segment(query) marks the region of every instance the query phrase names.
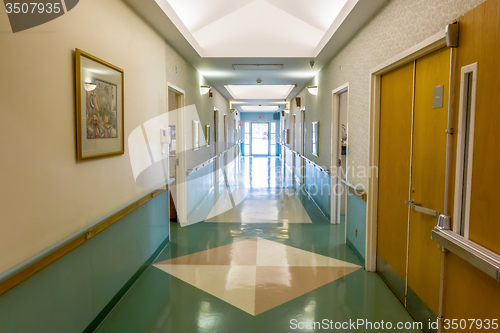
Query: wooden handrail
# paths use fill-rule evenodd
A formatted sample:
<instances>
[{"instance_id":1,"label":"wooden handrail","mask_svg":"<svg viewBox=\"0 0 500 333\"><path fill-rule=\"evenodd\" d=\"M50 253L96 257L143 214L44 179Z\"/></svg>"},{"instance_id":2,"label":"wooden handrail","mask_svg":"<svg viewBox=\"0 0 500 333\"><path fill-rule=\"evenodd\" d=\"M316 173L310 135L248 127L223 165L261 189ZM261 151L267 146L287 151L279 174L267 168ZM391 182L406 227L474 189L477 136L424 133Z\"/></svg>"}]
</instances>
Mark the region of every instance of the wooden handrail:
<instances>
[{"instance_id":1,"label":"wooden handrail","mask_svg":"<svg viewBox=\"0 0 500 333\"><path fill-rule=\"evenodd\" d=\"M285 145L282 145L284 148L288 150L292 153L302 158L307 162L313 165L313 166L321 171L326 173L330 176L331 176L330 172L328 170L314 162L303 155L291 149Z\"/></svg>"},{"instance_id":2,"label":"wooden handrail","mask_svg":"<svg viewBox=\"0 0 500 333\"><path fill-rule=\"evenodd\" d=\"M363 190L355 187L346 181L345 180L341 180L342 183L347 186L348 190L353 194L360 198L366 202L367 202L367 193ZM315 167L326 173L331 177L332 177L332 173L314 162L307 158L303 155L295 151L284 145L282 145L284 148L290 151L294 154L303 159L307 162L311 164Z\"/></svg>"},{"instance_id":3,"label":"wooden handrail","mask_svg":"<svg viewBox=\"0 0 500 333\"><path fill-rule=\"evenodd\" d=\"M50 248L42 252L43 255L38 255L26 260L14 268L7 271L0 275L0 296L27 279L80 246L124 217L162 193L168 190L168 186L175 180L171 179L166 185L146 195L100 222L92 227L83 230L68 238L68 240L57 245L52 249Z\"/></svg>"},{"instance_id":4,"label":"wooden handrail","mask_svg":"<svg viewBox=\"0 0 500 333\"><path fill-rule=\"evenodd\" d=\"M236 144L223 151L217 155L203 162L192 168L186 170L186 176L188 176L192 173L197 171L203 167L210 163L217 158L221 157L225 154L230 150L236 148L234 147L238 147L238 143L236 143Z\"/></svg>"},{"instance_id":5,"label":"wooden handrail","mask_svg":"<svg viewBox=\"0 0 500 333\"><path fill-rule=\"evenodd\" d=\"M367 194L364 189L359 189L357 188L353 185L342 179L341 182L348 188L349 192L358 197L364 201L367 202Z\"/></svg>"}]
</instances>

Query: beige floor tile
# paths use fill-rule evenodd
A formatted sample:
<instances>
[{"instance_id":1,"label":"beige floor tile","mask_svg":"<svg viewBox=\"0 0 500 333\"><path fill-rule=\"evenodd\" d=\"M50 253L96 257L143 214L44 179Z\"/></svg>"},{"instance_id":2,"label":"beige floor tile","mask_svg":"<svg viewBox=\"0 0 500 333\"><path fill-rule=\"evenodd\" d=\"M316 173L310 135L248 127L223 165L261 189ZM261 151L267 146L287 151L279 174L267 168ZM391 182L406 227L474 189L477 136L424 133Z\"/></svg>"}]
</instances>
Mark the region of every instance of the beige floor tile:
<instances>
[{"instance_id":1,"label":"beige floor tile","mask_svg":"<svg viewBox=\"0 0 500 333\"><path fill-rule=\"evenodd\" d=\"M313 266L336 267L355 267L359 268L360 266L343 261L306 251L275 242L260 238L258 238L257 257L257 266Z\"/></svg>"},{"instance_id":2,"label":"beige floor tile","mask_svg":"<svg viewBox=\"0 0 500 333\"><path fill-rule=\"evenodd\" d=\"M172 259L157 264L165 265L224 265L247 266L256 266L257 250L257 238L248 240L240 241L231 244L200 252Z\"/></svg>"},{"instance_id":3,"label":"beige floor tile","mask_svg":"<svg viewBox=\"0 0 500 333\"><path fill-rule=\"evenodd\" d=\"M256 315L282 304L333 281L362 268L357 265L313 253L261 238L254 238L161 262L154 265L158 268L252 315Z\"/></svg>"},{"instance_id":4,"label":"beige floor tile","mask_svg":"<svg viewBox=\"0 0 500 333\"><path fill-rule=\"evenodd\" d=\"M235 266L205 265L179 265L155 264L156 267L182 280L187 283L196 287L250 314L254 315L255 303L255 292L256 270L256 266Z\"/></svg>"},{"instance_id":5,"label":"beige floor tile","mask_svg":"<svg viewBox=\"0 0 500 333\"><path fill-rule=\"evenodd\" d=\"M255 296L255 316L305 294L322 286L338 279L359 269L359 267L257 267L256 291Z\"/></svg>"}]
</instances>

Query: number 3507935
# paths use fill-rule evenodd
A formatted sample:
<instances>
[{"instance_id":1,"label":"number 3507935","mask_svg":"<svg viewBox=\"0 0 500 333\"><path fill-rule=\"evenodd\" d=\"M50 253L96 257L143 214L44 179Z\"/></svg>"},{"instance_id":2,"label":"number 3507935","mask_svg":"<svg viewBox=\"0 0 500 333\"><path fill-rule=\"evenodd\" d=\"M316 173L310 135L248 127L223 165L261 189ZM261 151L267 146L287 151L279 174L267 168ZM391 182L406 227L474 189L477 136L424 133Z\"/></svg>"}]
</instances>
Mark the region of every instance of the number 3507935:
<instances>
[{"instance_id":1,"label":"number 3507935","mask_svg":"<svg viewBox=\"0 0 500 333\"><path fill-rule=\"evenodd\" d=\"M36 13L40 14L44 13L49 14L53 13L57 14L61 12L61 3L6 3L6 12L9 14L13 13L16 14L22 13L23 14L36 14Z\"/></svg>"}]
</instances>

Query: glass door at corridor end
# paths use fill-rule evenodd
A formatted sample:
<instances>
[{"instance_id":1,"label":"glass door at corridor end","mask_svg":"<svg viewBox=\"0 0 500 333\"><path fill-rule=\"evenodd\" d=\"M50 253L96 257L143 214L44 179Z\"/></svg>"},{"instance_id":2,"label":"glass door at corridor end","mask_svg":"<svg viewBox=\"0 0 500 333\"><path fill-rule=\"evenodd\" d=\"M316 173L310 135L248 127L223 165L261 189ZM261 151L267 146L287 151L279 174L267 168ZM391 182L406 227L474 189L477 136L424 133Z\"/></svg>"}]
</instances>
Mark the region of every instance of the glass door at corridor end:
<instances>
[{"instance_id":1,"label":"glass door at corridor end","mask_svg":"<svg viewBox=\"0 0 500 333\"><path fill-rule=\"evenodd\" d=\"M269 133L270 127L269 123L251 123L251 155L255 155L268 156L270 151L270 135Z\"/></svg>"}]
</instances>

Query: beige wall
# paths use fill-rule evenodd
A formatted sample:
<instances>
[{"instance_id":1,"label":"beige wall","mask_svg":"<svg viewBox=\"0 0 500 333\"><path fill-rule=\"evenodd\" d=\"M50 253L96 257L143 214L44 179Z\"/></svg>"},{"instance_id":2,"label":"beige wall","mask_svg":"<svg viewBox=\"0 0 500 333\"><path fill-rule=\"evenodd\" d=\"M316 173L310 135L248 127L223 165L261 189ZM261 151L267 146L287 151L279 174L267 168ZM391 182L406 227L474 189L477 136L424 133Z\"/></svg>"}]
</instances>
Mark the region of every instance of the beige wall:
<instances>
[{"instance_id":1,"label":"beige wall","mask_svg":"<svg viewBox=\"0 0 500 333\"><path fill-rule=\"evenodd\" d=\"M391 0L350 42L323 70L306 86L319 85L319 94L315 97L304 90L297 96L302 97L302 103L306 108L307 135L306 140L306 157L321 165L330 166L331 150L331 135L330 130L332 106L332 91L348 82L350 91L348 120L349 124L349 158L348 165L356 167L368 167L369 137L369 100L370 70L378 65L444 29L446 25L485 0ZM310 134L311 121L321 120L319 158L311 155ZM367 179L350 175L349 182L356 184L363 184L367 187Z\"/></svg>"},{"instance_id":2,"label":"beige wall","mask_svg":"<svg viewBox=\"0 0 500 333\"><path fill-rule=\"evenodd\" d=\"M223 116L227 114L228 128L228 142L234 142L234 119L240 120L234 113L230 113L229 106L229 102L216 90L212 87L213 96L211 99L208 94L201 95L199 89L201 85L212 86L192 65L187 62L172 48L167 43L166 54L166 64L167 82L185 91L185 106L196 105L199 118L189 117L184 118L187 130L187 148L192 147L192 120L199 120L204 131L206 125L211 125L212 137L212 143L215 137L214 134L214 108L219 109L219 141L223 141ZM187 151L187 168L193 167L207 160L210 156L208 150L203 148L196 152Z\"/></svg>"},{"instance_id":3,"label":"beige wall","mask_svg":"<svg viewBox=\"0 0 500 333\"><path fill-rule=\"evenodd\" d=\"M193 67L185 61L148 25L120 0L84 0L72 11L51 22L18 34L12 34L5 11L0 11L0 112L1 119L0 144L0 253L9 254L0 256L0 273L70 235L118 210L148 192L135 184L129 160L127 138L133 129L150 119L167 111L167 82L171 82L186 91L186 105L196 103L203 124L213 120L213 105L218 106L222 113L228 112L227 101L215 90L213 100L199 94L199 84L204 80ZM75 157L75 107L73 50L79 48L122 68L125 73L125 155L78 163Z\"/></svg>"}]
</instances>

